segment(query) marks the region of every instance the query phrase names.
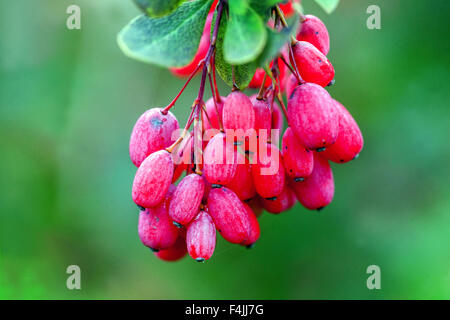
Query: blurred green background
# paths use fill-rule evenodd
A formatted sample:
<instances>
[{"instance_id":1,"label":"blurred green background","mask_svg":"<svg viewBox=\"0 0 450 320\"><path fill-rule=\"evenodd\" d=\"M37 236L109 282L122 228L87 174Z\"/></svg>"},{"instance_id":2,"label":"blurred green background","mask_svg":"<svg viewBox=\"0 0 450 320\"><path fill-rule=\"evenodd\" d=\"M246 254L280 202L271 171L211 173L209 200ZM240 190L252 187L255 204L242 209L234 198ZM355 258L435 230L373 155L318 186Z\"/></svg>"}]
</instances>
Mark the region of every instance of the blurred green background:
<instances>
[{"instance_id":1,"label":"blurred green background","mask_svg":"<svg viewBox=\"0 0 450 320\"><path fill-rule=\"evenodd\" d=\"M336 68L336 85L328 91L347 106L359 123L365 139L365 146L359 160L335 167L336 192L334 202L320 213L307 211L297 204L291 211L278 216L265 213L261 218L262 237L253 250L227 244L219 235L215 256L204 265L187 258L176 264L159 261L140 243L137 233L138 210L131 200L131 186L135 169L128 157L128 140L134 121L149 107L166 105L184 83L167 71L131 60L123 55L116 44L116 33L138 12L131 1L113 0L18 0L0 2L0 298L51 299L112 298L185 299L335 299L450 298L450 239L449 146L450 58L448 37L450 1L342 1L337 10L329 17L311 0L303 0L306 11L318 15L327 25L331 38L330 58ZM182 125L198 87L197 77L174 109ZM77 3L82 9L82 30L66 29L66 7ZM82 289L70 291L66 287L66 267L73 264L81 266ZM381 266L381 290L368 291L366 267L373 264ZM381 9L382 30L368 30L366 8L377 3ZM221 92L225 95L230 90L221 83Z\"/></svg>"}]
</instances>

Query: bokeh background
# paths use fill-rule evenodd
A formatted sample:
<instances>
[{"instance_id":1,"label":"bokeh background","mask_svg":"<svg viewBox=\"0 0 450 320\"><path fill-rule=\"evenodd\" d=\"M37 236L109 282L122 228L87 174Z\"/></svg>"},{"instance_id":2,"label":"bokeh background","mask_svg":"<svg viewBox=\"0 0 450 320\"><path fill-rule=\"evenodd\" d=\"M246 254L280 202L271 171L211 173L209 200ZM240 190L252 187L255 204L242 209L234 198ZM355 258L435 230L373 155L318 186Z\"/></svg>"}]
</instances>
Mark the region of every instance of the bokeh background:
<instances>
[{"instance_id":1,"label":"bokeh background","mask_svg":"<svg viewBox=\"0 0 450 320\"><path fill-rule=\"evenodd\" d=\"M336 85L328 91L347 106L359 123L365 138L365 147L358 160L344 165L335 165L336 194L333 203L320 213L308 211L299 206L279 216L264 213L261 219L262 237L252 251L225 243L219 235L214 258L203 265L186 258L177 264L159 261L140 243L137 233L138 210L131 200L130 191L135 169L128 157L128 140L134 121L149 107L166 105L184 83L166 70L136 62L124 56L116 44L116 33L139 12L129 0L17 0L0 2L0 298L43 299L125 298L142 299L385 299L450 298L450 231L449 146L450 58L448 37L450 1L363 0L343 1L332 15L327 15L311 0L303 0L306 11L317 15L327 24L331 37L330 57L336 69ZM182 124L185 120L199 84L197 77L173 110ZM66 29L66 7L77 3L82 9L82 30ZM72 263L81 267L82 290L66 290L66 267ZM366 267L373 264L379 265L382 272L381 291L366 289ZM382 30L368 30L366 8L376 3L381 7ZM230 90L221 84L222 95Z\"/></svg>"}]
</instances>

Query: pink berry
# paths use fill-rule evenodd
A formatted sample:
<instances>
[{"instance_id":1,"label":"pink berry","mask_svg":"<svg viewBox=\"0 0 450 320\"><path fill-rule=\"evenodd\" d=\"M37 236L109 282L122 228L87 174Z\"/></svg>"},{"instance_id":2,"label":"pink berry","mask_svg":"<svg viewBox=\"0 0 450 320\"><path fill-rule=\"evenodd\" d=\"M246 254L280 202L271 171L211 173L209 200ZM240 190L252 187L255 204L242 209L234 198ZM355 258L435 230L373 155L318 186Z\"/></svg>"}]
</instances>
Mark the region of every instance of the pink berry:
<instances>
[{"instance_id":1,"label":"pink berry","mask_svg":"<svg viewBox=\"0 0 450 320\"><path fill-rule=\"evenodd\" d=\"M327 91L318 85L311 83L306 83L295 88L293 93L288 101L288 113L289 123L293 131L302 145L309 149L319 149L319 151L331 145L336 141L339 129L339 116L333 100Z\"/></svg>"},{"instance_id":2,"label":"pink berry","mask_svg":"<svg viewBox=\"0 0 450 320\"><path fill-rule=\"evenodd\" d=\"M243 93L239 91L235 91L230 93L226 99L224 104L222 113L223 125L225 129L231 129L235 130L240 129L244 131L244 134L248 130L254 128L255 120L255 114L252 103L248 97Z\"/></svg>"},{"instance_id":3,"label":"pink berry","mask_svg":"<svg viewBox=\"0 0 450 320\"><path fill-rule=\"evenodd\" d=\"M133 129L130 140L129 151L132 162L138 167L139 167L146 157L155 152L170 146L179 136L172 137L172 135L179 127L178 121L170 111L165 115L161 113L161 108L152 108L140 116Z\"/></svg>"},{"instance_id":4,"label":"pink berry","mask_svg":"<svg viewBox=\"0 0 450 320\"><path fill-rule=\"evenodd\" d=\"M204 151L203 159L204 159L203 173L205 177L211 184L224 185L230 183L234 176L236 171L236 166L235 153L233 145L226 141L226 135L220 131L210 140Z\"/></svg>"},{"instance_id":5,"label":"pink berry","mask_svg":"<svg viewBox=\"0 0 450 320\"><path fill-rule=\"evenodd\" d=\"M244 203L248 204L257 218L263 213L262 201L260 197L257 195L251 199L248 200Z\"/></svg>"},{"instance_id":6,"label":"pink berry","mask_svg":"<svg viewBox=\"0 0 450 320\"><path fill-rule=\"evenodd\" d=\"M268 135L269 137L272 123L272 116L271 112L270 107L266 99L258 99L256 94L251 96L250 101L252 102L255 113L255 123L254 128L258 137L260 130L266 130L267 137Z\"/></svg>"},{"instance_id":7,"label":"pink berry","mask_svg":"<svg viewBox=\"0 0 450 320\"><path fill-rule=\"evenodd\" d=\"M187 252L185 237L180 235L172 246L166 249L161 250L157 252L154 252L155 256L162 260L171 262L179 260L185 256Z\"/></svg>"},{"instance_id":8,"label":"pink berry","mask_svg":"<svg viewBox=\"0 0 450 320\"><path fill-rule=\"evenodd\" d=\"M288 210L294 206L297 200L295 194L290 188L286 186L283 190L283 191L277 198L273 200L269 199L262 199L263 208L267 211L271 213L277 214Z\"/></svg>"},{"instance_id":9,"label":"pink berry","mask_svg":"<svg viewBox=\"0 0 450 320\"><path fill-rule=\"evenodd\" d=\"M174 168L172 157L170 153L165 150L160 150L149 155L144 161L138 169L135 176L132 189L132 199L139 206L147 208L153 207L159 204L164 198L172 181Z\"/></svg>"},{"instance_id":10,"label":"pink berry","mask_svg":"<svg viewBox=\"0 0 450 320\"><path fill-rule=\"evenodd\" d=\"M285 185L285 174L281 154L278 148L272 144L266 144L259 147L256 163L252 165L252 174L256 190L259 195L264 198L273 198L281 194Z\"/></svg>"},{"instance_id":11,"label":"pink berry","mask_svg":"<svg viewBox=\"0 0 450 320\"><path fill-rule=\"evenodd\" d=\"M313 152L307 149L299 143L297 138L290 127L288 127L285 132L282 139L282 152L283 162L286 173L290 178L299 179L303 179L308 176L312 173L314 161L313 158Z\"/></svg>"},{"instance_id":12,"label":"pink berry","mask_svg":"<svg viewBox=\"0 0 450 320\"><path fill-rule=\"evenodd\" d=\"M299 202L308 209L313 210L320 210L326 206L332 201L334 194L334 182L332 170L327 160L320 157L318 153L314 153L314 168L312 174L302 182L293 183L292 186Z\"/></svg>"},{"instance_id":13,"label":"pink berry","mask_svg":"<svg viewBox=\"0 0 450 320\"><path fill-rule=\"evenodd\" d=\"M214 188L210 191L207 204L208 212L211 216L215 224L216 228L223 237L226 240L232 243L242 244L248 237L249 224L248 215L243 203L239 199L234 192L224 187Z\"/></svg>"},{"instance_id":14,"label":"pink berry","mask_svg":"<svg viewBox=\"0 0 450 320\"><path fill-rule=\"evenodd\" d=\"M323 87L327 86L333 79L335 72L333 66L324 54L318 50L315 46L308 42L304 41L298 41L293 47L293 52L296 65L303 80L307 82L315 83Z\"/></svg>"},{"instance_id":15,"label":"pink berry","mask_svg":"<svg viewBox=\"0 0 450 320\"><path fill-rule=\"evenodd\" d=\"M248 233L247 237L242 244L243 245L249 247L247 248L251 248L259 238L260 236L260 227L257 218L252 209L248 204L244 203L242 204L244 205L248 218L249 226Z\"/></svg>"},{"instance_id":16,"label":"pink berry","mask_svg":"<svg viewBox=\"0 0 450 320\"><path fill-rule=\"evenodd\" d=\"M251 198L256 195L256 190L254 184L251 170L251 166L245 154L241 151L236 151L236 159L237 165L235 174L233 179L225 186L235 192L238 197L243 201Z\"/></svg>"},{"instance_id":17,"label":"pink berry","mask_svg":"<svg viewBox=\"0 0 450 320\"><path fill-rule=\"evenodd\" d=\"M289 99L292 94L295 87L299 85L297 79L294 74L290 74L286 79L285 83L286 93L287 98Z\"/></svg>"},{"instance_id":18,"label":"pink berry","mask_svg":"<svg viewBox=\"0 0 450 320\"><path fill-rule=\"evenodd\" d=\"M279 105L275 102L274 101L272 108L272 129L279 130L281 131L283 128L283 118L282 111Z\"/></svg>"},{"instance_id":19,"label":"pink berry","mask_svg":"<svg viewBox=\"0 0 450 320\"><path fill-rule=\"evenodd\" d=\"M212 219L206 211L200 211L196 218L191 222L187 228L186 241L189 254L192 258L199 262L202 262L209 259L212 255L214 251L216 243L216 231L214 223Z\"/></svg>"},{"instance_id":20,"label":"pink berry","mask_svg":"<svg viewBox=\"0 0 450 320\"><path fill-rule=\"evenodd\" d=\"M224 102L226 98L221 96L220 101L216 101L216 105L214 103L214 99L211 97L205 104L206 110L206 114L204 110L202 112L203 128L205 131L211 129L220 129L219 122L219 115L220 117L220 121L222 118L222 114ZM216 111L216 107L217 105L217 113ZM208 120L209 117L209 122Z\"/></svg>"},{"instance_id":21,"label":"pink berry","mask_svg":"<svg viewBox=\"0 0 450 320\"><path fill-rule=\"evenodd\" d=\"M169 210L169 214L172 220L179 226L185 226L198 214L200 206L204 193L205 186L203 177L193 172L182 179L176 188L171 200Z\"/></svg>"},{"instance_id":22,"label":"pink berry","mask_svg":"<svg viewBox=\"0 0 450 320\"><path fill-rule=\"evenodd\" d=\"M174 244L178 237L178 230L173 224L168 214L168 206L170 200L166 198L166 200L156 207L152 208L147 208L139 213L138 233L143 244L155 251L168 248Z\"/></svg>"},{"instance_id":23,"label":"pink berry","mask_svg":"<svg viewBox=\"0 0 450 320\"><path fill-rule=\"evenodd\" d=\"M317 17L313 15L306 15L304 20L301 25L300 30L297 34L296 38L300 41L305 41L310 43L315 46L318 50L326 56L328 54L330 46L330 40L328 32L326 27L322 21Z\"/></svg>"},{"instance_id":24,"label":"pink berry","mask_svg":"<svg viewBox=\"0 0 450 320\"><path fill-rule=\"evenodd\" d=\"M358 125L352 116L342 104L335 100L334 99L336 108L339 114L339 133L336 142L322 153L321 156L334 162L341 163L347 162L358 156L363 147L364 142L363 137Z\"/></svg>"}]
</instances>

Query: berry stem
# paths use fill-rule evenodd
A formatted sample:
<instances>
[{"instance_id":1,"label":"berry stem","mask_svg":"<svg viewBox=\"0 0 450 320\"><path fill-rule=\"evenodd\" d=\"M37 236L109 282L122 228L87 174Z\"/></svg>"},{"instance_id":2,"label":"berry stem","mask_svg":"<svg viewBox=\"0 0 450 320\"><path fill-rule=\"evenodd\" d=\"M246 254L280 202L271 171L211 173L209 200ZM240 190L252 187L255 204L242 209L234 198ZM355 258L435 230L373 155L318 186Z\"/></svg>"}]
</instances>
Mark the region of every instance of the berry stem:
<instances>
[{"instance_id":1,"label":"berry stem","mask_svg":"<svg viewBox=\"0 0 450 320\"><path fill-rule=\"evenodd\" d=\"M288 124L289 127L289 122L287 110L284 103L280 93L279 91L276 95L277 100L280 104L284 115Z\"/></svg>"},{"instance_id":2,"label":"berry stem","mask_svg":"<svg viewBox=\"0 0 450 320\"><path fill-rule=\"evenodd\" d=\"M215 110L218 118L219 128L221 132L224 132L223 126L221 118L221 115L220 115L218 110L217 103L221 101L217 97L218 92L216 90L216 94L214 93L213 82L212 77L211 79L211 74L209 71L208 75L212 93ZM205 109L205 113L209 120L208 113L207 115L206 107ZM212 128L212 126L211 121L209 121L210 123Z\"/></svg>"},{"instance_id":3,"label":"berry stem","mask_svg":"<svg viewBox=\"0 0 450 320\"><path fill-rule=\"evenodd\" d=\"M264 95L265 88L265 84L267 76L267 75L265 72L263 79L263 80L258 92L257 97L258 100L262 100Z\"/></svg>"},{"instance_id":4,"label":"berry stem","mask_svg":"<svg viewBox=\"0 0 450 320\"><path fill-rule=\"evenodd\" d=\"M216 101L220 103L221 101L221 97L219 93L216 81L216 77L215 62L215 51L211 59L211 64L213 79L214 87L215 89Z\"/></svg>"},{"instance_id":5,"label":"berry stem","mask_svg":"<svg viewBox=\"0 0 450 320\"><path fill-rule=\"evenodd\" d=\"M291 72L296 78L299 84L304 83L303 79L300 76L286 60L281 54L280 57L280 58L282 62L286 65Z\"/></svg>"},{"instance_id":6,"label":"berry stem","mask_svg":"<svg viewBox=\"0 0 450 320\"><path fill-rule=\"evenodd\" d=\"M168 105L162 110L161 111L162 114L166 115L170 109L174 106L176 102L192 79L196 74L199 69L204 63L203 59L202 61L199 62L199 63L195 69L189 77L184 85L180 91L177 95L172 101L169 105Z\"/></svg>"}]
</instances>

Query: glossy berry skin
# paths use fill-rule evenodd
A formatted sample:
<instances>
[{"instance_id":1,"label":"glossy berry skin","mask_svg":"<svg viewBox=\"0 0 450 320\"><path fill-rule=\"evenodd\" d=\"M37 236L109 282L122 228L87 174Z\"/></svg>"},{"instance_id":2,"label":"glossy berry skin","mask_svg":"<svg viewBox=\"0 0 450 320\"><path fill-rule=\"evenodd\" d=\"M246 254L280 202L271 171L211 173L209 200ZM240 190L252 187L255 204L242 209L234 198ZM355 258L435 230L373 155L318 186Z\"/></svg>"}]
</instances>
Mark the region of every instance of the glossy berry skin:
<instances>
[{"instance_id":1,"label":"glossy berry skin","mask_svg":"<svg viewBox=\"0 0 450 320\"><path fill-rule=\"evenodd\" d=\"M166 249L161 250L157 252L154 252L155 256L162 260L170 262L177 261L181 259L186 255L187 251L185 237L180 235L172 246Z\"/></svg>"},{"instance_id":2,"label":"glossy berry skin","mask_svg":"<svg viewBox=\"0 0 450 320\"><path fill-rule=\"evenodd\" d=\"M203 173L206 179L212 184L225 185L231 182L235 174L237 163L236 165L235 153L233 145L226 141L226 135L220 131L210 140L204 151L203 157L204 161L203 169Z\"/></svg>"},{"instance_id":3,"label":"glossy berry skin","mask_svg":"<svg viewBox=\"0 0 450 320\"><path fill-rule=\"evenodd\" d=\"M334 182L332 170L327 160L323 158L317 153L314 154L314 168L312 174L302 182L296 182L291 185L300 203L309 210L319 210L325 207L332 201L334 194Z\"/></svg>"},{"instance_id":4,"label":"glossy berry skin","mask_svg":"<svg viewBox=\"0 0 450 320\"><path fill-rule=\"evenodd\" d=\"M285 172L281 154L278 148L272 144L265 144L265 151L260 147L259 149L256 163L252 165L252 173L253 179L257 193L263 198L271 198L279 196L285 187Z\"/></svg>"},{"instance_id":5,"label":"glossy berry skin","mask_svg":"<svg viewBox=\"0 0 450 320\"><path fill-rule=\"evenodd\" d=\"M175 189L169 208L169 215L172 220L183 226L187 225L198 213L204 193L205 185L203 177L195 173L192 173L183 178Z\"/></svg>"},{"instance_id":6,"label":"glossy berry skin","mask_svg":"<svg viewBox=\"0 0 450 320\"><path fill-rule=\"evenodd\" d=\"M203 123L203 128L205 131L213 128L214 129L220 129L219 122L219 114L220 116L220 120L222 119L222 115L223 107L225 99L226 98L222 97L219 99L221 100L216 102L218 114L216 111L216 107L214 103L214 99L212 97L205 102L206 112L202 109ZM209 122L208 120L209 117Z\"/></svg>"},{"instance_id":7,"label":"glossy berry skin","mask_svg":"<svg viewBox=\"0 0 450 320\"><path fill-rule=\"evenodd\" d=\"M353 160L362 150L364 142L363 137L358 125L352 116L342 104L335 100L334 99L336 108L339 114L339 133L336 142L322 153L321 156L336 163L344 163Z\"/></svg>"},{"instance_id":8,"label":"glossy berry skin","mask_svg":"<svg viewBox=\"0 0 450 320\"><path fill-rule=\"evenodd\" d=\"M248 235L249 225L248 214L243 204L233 191L225 187L221 187L219 188L214 188L210 191L207 204L208 212L211 216L215 224L216 228L223 237L226 240L232 243L241 244L247 239Z\"/></svg>"},{"instance_id":9,"label":"glossy berry skin","mask_svg":"<svg viewBox=\"0 0 450 320\"><path fill-rule=\"evenodd\" d=\"M252 198L256 195L256 191L253 180L251 168L249 161L246 157L241 151L236 151L236 161L237 163L236 172L233 179L225 186L235 192L238 197L243 201Z\"/></svg>"},{"instance_id":10,"label":"glossy berry skin","mask_svg":"<svg viewBox=\"0 0 450 320\"><path fill-rule=\"evenodd\" d=\"M173 224L168 213L168 209L170 198L166 197L165 201L156 207L152 208L147 208L139 213L138 234L143 244L153 250L159 250L166 249L172 246L177 239L179 234L177 229Z\"/></svg>"},{"instance_id":11,"label":"glossy berry skin","mask_svg":"<svg viewBox=\"0 0 450 320\"><path fill-rule=\"evenodd\" d=\"M262 202L263 208L267 211L271 213L277 214L288 210L294 206L297 200L295 194L290 188L286 186L283 190L283 192L274 200L263 199L261 200Z\"/></svg>"},{"instance_id":12,"label":"glossy berry skin","mask_svg":"<svg viewBox=\"0 0 450 320\"><path fill-rule=\"evenodd\" d=\"M308 42L304 41L298 41L293 47L294 58L299 72L304 81L317 84L323 87L327 86L334 78L335 72L332 65L325 55L318 50L315 46Z\"/></svg>"},{"instance_id":13,"label":"glossy berry skin","mask_svg":"<svg viewBox=\"0 0 450 320\"><path fill-rule=\"evenodd\" d=\"M301 41L305 41L310 43L316 47L322 54L326 56L328 54L330 46L330 40L328 31L326 27L322 21L317 17L313 15L305 15L305 19L302 23L299 31L296 36L297 40Z\"/></svg>"},{"instance_id":14,"label":"glossy berry skin","mask_svg":"<svg viewBox=\"0 0 450 320\"><path fill-rule=\"evenodd\" d=\"M236 90L228 95L225 101L222 113L223 125L225 129L241 129L245 132L249 129L253 129L255 122L255 113L252 104L250 100L245 94L241 92Z\"/></svg>"},{"instance_id":15,"label":"glossy berry skin","mask_svg":"<svg viewBox=\"0 0 450 320\"><path fill-rule=\"evenodd\" d=\"M130 140L129 151L132 162L138 167L139 167L146 157L152 153L163 149L170 146L178 137L178 136L171 137L175 130L179 129L179 125L177 120L173 114L169 111L166 115L162 114L160 108L153 108L148 110L140 116L133 128Z\"/></svg>"},{"instance_id":16,"label":"glossy berry skin","mask_svg":"<svg viewBox=\"0 0 450 320\"><path fill-rule=\"evenodd\" d=\"M309 149L314 150L320 148L325 148L335 143L339 130L339 116L333 100L327 91L318 85L310 83L306 83L296 87L288 102L288 113L289 123L293 131L302 145Z\"/></svg>"},{"instance_id":17,"label":"glossy berry skin","mask_svg":"<svg viewBox=\"0 0 450 320\"><path fill-rule=\"evenodd\" d=\"M242 244L243 245L249 247L251 247L260 237L260 227L257 218L252 209L248 204L244 203L242 204L244 205L248 218L249 225L248 228L248 233L247 237Z\"/></svg>"},{"instance_id":18,"label":"glossy berry skin","mask_svg":"<svg viewBox=\"0 0 450 320\"><path fill-rule=\"evenodd\" d=\"M199 262L207 261L213 254L215 248L216 242L216 229L214 223L212 219L206 211L200 211L196 218L191 222L187 228L186 241L188 252L191 257Z\"/></svg>"},{"instance_id":19,"label":"glossy berry skin","mask_svg":"<svg viewBox=\"0 0 450 320\"><path fill-rule=\"evenodd\" d=\"M165 150L160 150L149 155L144 161L138 169L135 176L132 189L132 199L139 206L147 208L153 207L159 204L164 198L172 181L174 168L172 157L170 153Z\"/></svg>"},{"instance_id":20,"label":"glossy berry skin","mask_svg":"<svg viewBox=\"0 0 450 320\"><path fill-rule=\"evenodd\" d=\"M255 121L254 128L256 132L257 136L259 136L260 130L266 130L267 135L269 137L272 123L272 115L269 104L266 99L258 99L256 94L250 97L250 101L252 102L255 113Z\"/></svg>"},{"instance_id":21,"label":"glossy berry skin","mask_svg":"<svg viewBox=\"0 0 450 320\"><path fill-rule=\"evenodd\" d=\"M313 158L313 151L310 151L300 144L297 138L290 127L288 127L285 132L282 139L282 152L283 162L286 174L291 178L297 179L300 178L304 178L308 176L312 173L314 161Z\"/></svg>"},{"instance_id":22,"label":"glossy berry skin","mask_svg":"<svg viewBox=\"0 0 450 320\"><path fill-rule=\"evenodd\" d=\"M209 13L205 22L204 30L200 40L198 50L192 61L188 65L181 67L177 67L169 68L170 71L175 75L182 78L185 77L189 77L194 71L202 59L206 57L209 48L210 42L210 35L211 25L214 13Z\"/></svg>"}]
</instances>

